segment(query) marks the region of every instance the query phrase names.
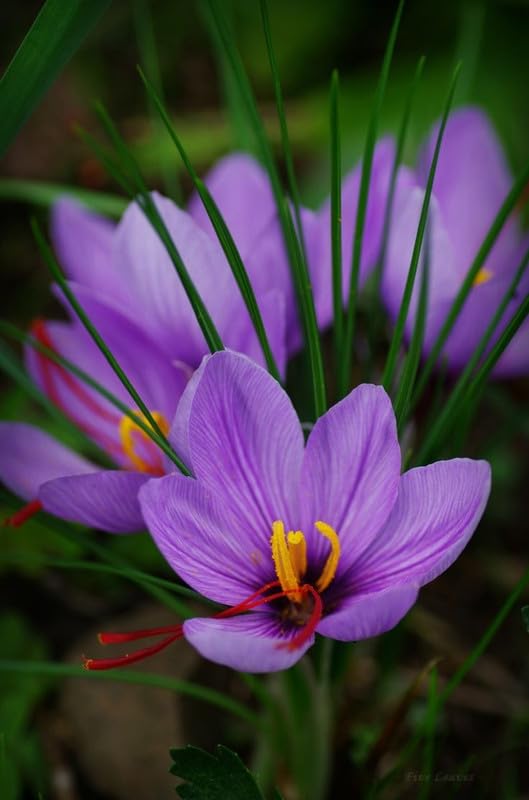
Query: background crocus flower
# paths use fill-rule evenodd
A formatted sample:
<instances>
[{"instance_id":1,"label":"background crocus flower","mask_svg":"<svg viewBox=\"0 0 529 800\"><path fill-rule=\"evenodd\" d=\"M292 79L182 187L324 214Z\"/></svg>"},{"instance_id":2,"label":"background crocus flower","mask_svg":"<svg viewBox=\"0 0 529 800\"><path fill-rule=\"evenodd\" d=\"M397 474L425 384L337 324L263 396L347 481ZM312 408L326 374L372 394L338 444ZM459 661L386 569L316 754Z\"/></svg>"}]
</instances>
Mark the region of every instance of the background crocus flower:
<instances>
[{"instance_id":1,"label":"background crocus flower","mask_svg":"<svg viewBox=\"0 0 529 800\"><path fill-rule=\"evenodd\" d=\"M430 219L429 294L424 349L428 353L442 326L472 262L494 218L511 187L512 179L502 150L488 119L478 109L464 108L452 114L446 126L434 183ZM520 219L514 214L506 223L484 266L478 274L475 283L443 350L443 359L452 370L459 370L465 366L479 342L512 280L529 245L529 236L522 234ZM424 189L438 131L437 124L423 148L416 174L416 185L400 203L394 217L383 280L383 298L386 306L393 319L398 314L411 258L424 193ZM529 323L526 322L501 357L493 373L498 377L526 374L529 370ZM529 289L529 276L527 272L518 289L517 296L511 300L491 342L492 346ZM419 296L420 276L418 272L406 330L409 337L413 328Z\"/></svg>"},{"instance_id":2,"label":"background crocus flower","mask_svg":"<svg viewBox=\"0 0 529 800\"><path fill-rule=\"evenodd\" d=\"M118 226L90 212L72 200L62 199L52 208L52 239L76 296L163 429L167 431L185 385L208 348L176 272L161 241L136 203L129 206ZM47 511L70 520L119 533L144 528L136 492L149 475L164 475L166 461L148 437L82 382L29 346L26 350L27 369L41 390L112 459L121 472L104 470L79 457L33 426L7 423L0 424L0 479L21 497L30 501L39 500ZM152 197L225 343L259 361L263 360L261 348L232 273L198 198L192 197L188 213L156 194ZM250 157L234 156L224 160L207 180L244 257L259 250L276 212L266 173ZM126 404L131 399L81 324L73 316L72 323L37 321L32 331L41 342L76 364ZM277 258L265 281L257 284L256 292L274 356L281 372L286 362L285 327L286 302L280 278L288 279L286 264L283 273ZM25 510L15 521L26 519ZM33 438L38 445L33 458ZM37 510L39 505L32 502L30 509Z\"/></svg>"},{"instance_id":3,"label":"background crocus flower","mask_svg":"<svg viewBox=\"0 0 529 800\"><path fill-rule=\"evenodd\" d=\"M35 383L112 461L116 469L105 469L81 457L35 426L16 422L0 422L0 478L15 494L30 502L29 507L13 518L15 523L23 523L28 513L41 507L59 517L116 533L138 530L145 528L137 498L139 487L153 475L163 475L166 470L166 459L146 434L112 404L69 372L29 345L26 349L26 366ZM149 336L118 310L107 305L86 287L74 286L75 293L150 410L162 430L168 431L178 401L189 378L189 373L178 364L172 364ZM82 325L74 318L71 322L35 321L32 330L33 336L44 345L74 363L126 404L131 405L130 397Z\"/></svg>"},{"instance_id":4,"label":"background crocus flower","mask_svg":"<svg viewBox=\"0 0 529 800\"><path fill-rule=\"evenodd\" d=\"M362 384L317 421L305 447L301 426L288 396L267 372L239 354L223 352L207 358L184 392L170 436L177 450L184 455L195 477L174 474L145 484L140 491L140 501L146 523L164 557L183 579L204 596L231 607L212 618L199 618L148 635L168 634L160 643L123 659L87 662L88 668L105 668L129 662L157 651L183 634L204 657L240 670L255 672L281 670L294 664L313 643L315 632L338 640L350 641L377 635L393 627L414 604L420 587L444 571L462 551L482 516L490 490L490 471L488 463L459 458L400 473L401 459L394 415L389 398L381 387ZM103 635L106 643L144 638L149 632Z\"/></svg>"},{"instance_id":5,"label":"background crocus flower","mask_svg":"<svg viewBox=\"0 0 529 800\"><path fill-rule=\"evenodd\" d=\"M396 155L395 143L392 137L385 137L378 142L374 151L362 245L358 283L362 288L375 268L382 253L384 227L391 177ZM306 217L308 254L319 326L324 328L330 325L333 319L331 232L331 215L330 198L312 218ZM348 301L350 286L353 244L355 232L362 167L361 161L343 178L341 204L342 276L342 289L344 306ZM412 172L403 167L398 169L393 206L399 206L400 198L406 195L412 182Z\"/></svg>"}]
</instances>

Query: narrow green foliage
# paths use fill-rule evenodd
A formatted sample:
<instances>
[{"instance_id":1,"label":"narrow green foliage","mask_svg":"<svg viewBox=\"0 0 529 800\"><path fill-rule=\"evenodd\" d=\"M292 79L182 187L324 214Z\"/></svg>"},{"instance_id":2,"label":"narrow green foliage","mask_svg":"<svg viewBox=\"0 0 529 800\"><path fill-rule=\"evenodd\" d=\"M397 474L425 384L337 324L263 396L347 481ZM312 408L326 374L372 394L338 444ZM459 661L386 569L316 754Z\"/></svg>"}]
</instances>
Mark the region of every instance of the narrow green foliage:
<instances>
[{"instance_id":1,"label":"narrow green foliage","mask_svg":"<svg viewBox=\"0 0 529 800\"><path fill-rule=\"evenodd\" d=\"M359 277L363 238L368 201L371 175L374 153L378 131L380 114L384 98L396 41L404 4L404 0L400 0L385 51L379 79L372 107L366 138L362 163L362 169L354 234L350 273L349 296L342 350L340 358L338 387L339 395L343 397L348 392L352 357Z\"/></svg>"},{"instance_id":2,"label":"narrow green foliage","mask_svg":"<svg viewBox=\"0 0 529 800\"><path fill-rule=\"evenodd\" d=\"M0 180L0 200L21 201L48 208L60 198L69 197L77 200L92 210L118 219L126 208L126 200L116 195L87 190L60 184L12 179Z\"/></svg>"},{"instance_id":3,"label":"narrow green foliage","mask_svg":"<svg viewBox=\"0 0 529 800\"><path fill-rule=\"evenodd\" d=\"M0 157L4 153L17 133L61 70L73 55L111 0L48 0L42 6L38 15L0 80Z\"/></svg>"},{"instance_id":4,"label":"narrow green foliage","mask_svg":"<svg viewBox=\"0 0 529 800\"><path fill-rule=\"evenodd\" d=\"M0 342L0 369L20 386L30 397L41 405L55 422L76 438L81 446L92 452L105 463L107 456L67 417L65 413L50 400L29 377L11 349ZM18 329L6 322L0 320L0 332L23 343L29 342L29 337L22 333Z\"/></svg>"},{"instance_id":5,"label":"narrow green foliage","mask_svg":"<svg viewBox=\"0 0 529 800\"><path fill-rule=\"evenodd\" d=\"M149 74L158 95L163 101L164 93L153 20L150 6L151 0L134 0L134 18L136 35L142 68ZM160 170L162 174L164 185L168 196L175 200L180 200L181 193L175 170L165 160L160 158ZM159 127L159 120L151 103L148 104L155 136Z\"/></svg>"},{"instance_id":6,"label":"narrow green foliage","mask_svg":"<svg viewBox=\"0 0 529 800\"><path fill-rule=\"evenodd\" d=\"M169 752L174 763L169 772L187 782L176 788L177 795L184 800L263 800L263 796L257 785L254 777L245 766L237 754L222 745L217 745L214 756L201 749L189 745L183 748L173 749Z\"/></svg>"},{"instance_id":7,"label":"narrow green foliage","mask_svg":"<svg viewBox=\"0 0 529 800\"><path fill-rule=\"evenodd\" d=\"M482 637L438 696L438 714L442 709L445 703L465 678L475 664L484 653L507 618L529 584L529 568L512 590L503 605L486 630ZM428 714L424 721L408 744L404 747L396 764L386 775L374 784L370 797L376 797L384 787L391 785L409 760L421 742L427 731Z\"/></svg>"},{"instance_id":8,"label":"narrow green foliage","mask_svg":"<svg viewBox=\"0 0 529 800\"><path fill-rule=\"evenodd\" d=\"M411 302L415 280L419 264L420 256L427 223L430 202L440 149L448 117L452 104L459 72L459 65L454 72L444 109L426 185L420 217L409 269L402 299L383 375L382 382L387 392L391 391L398 356L401 346L406 322Z\"/></svg>"},{"instance_id":9,"label":"narrow green foliage","mask_svg":"<svg viewBox=\"0 0 529 800\"><path fill-rule=\"evenodd\" d=\"M200 197L224 252L247 308L262 349L268 369L275 378L280 382L280 375L270 346L261 314L249 277L235 242L218 207L206 186L198 176L191 163L180 139L176 133L161 99L148 79L140 68L140 75L154 107L157 111L187 170Z\"/></svg>"},{"instance_id":10,"label":"narrow green foliage","mask_svg":"<svg viewBox=\"0 0 529 800\"><path fill-rule=\"evenodd\" d=\"M394 405L398 429L401 430L406 420L406 416L410 401L412 391L420 361L424 337L429 291L429 278L430 264L429 237L426 235L424 263L422 272L417 313L409 348L404 363Z\"/></svg>"},{"instance_id":11,"label":"narrow green foliage","mask_svg":"<svg viewBox=\"0 0 529 800\"><path fill-rule=\"evenodd\" d=\"M435 749L435 739L437 727L438 710L439 712L438 703L439 699L437 685L437 669L435 666L430 674L428 697L428 705L425 724L426 732L426 741L424 747L422 769L422 773L426 776L431 776L433 772ZM423 782L420 788L419 800L427 800L430 795L432 779Z\"/></svg>"},{"instance_id":12,"label":"narrow green foliage","mask_svg":"<svg viewBox=\"0 0 529 800\"><path fill-rule=\"evenodd\" d=\"M521 608L521 611L522 619L524 623L526 629L529 633L529 606L526 605Z\"/></svg>"},{"instance_id":13,"label":"narrow green foliage","mask_svg":"<svg viewBox=\"0 0 529 800\"><path fill-rule=\"evenodd\" d=\"M122 414L128 416L148 436L152 439L184 474L191 474L176 455L164 435L160 435L139 417L123 402L93 378L71 362L53 350L44 345L33 337L20 331L14 326L6 322L0 321L0 332L21 343L29 345L52 361L70 372L116 407ZM84 434L72 423L62 413L46 396L42 395L42 401L50 412L54 409L54 414L60 414L60 419L69 421L79 436ZM20 383L25 376L24 388L33 395L37 390L31 388L32 384L26 376L12 374ZM105 464L108 460L108 456L97 449L98 456ZM88 438L86 442L92 449L97 446Z\"/></svg>"},{"instance_id":14,"label":"narrow green foliage","mask_svg":"<svg viewBox=\"0 0 529 800\"><path fill-rule=\"evenodd\" d=\"M330 152L331 174L331 190L330 194L331 212L330 216L331 228L332 280L334 319L334 342L336 362L336 367L338 367L342 349L343 328L344 324L342 292L342 220L341 197L342 178L340 122L339 111L339 72L335 69L332 74L330 92Z\"/></svg>"},{"instance_id":15,"label":"narrow green foliage","mask_svg":"<svg viewBox=\"0 0 529 800\"><path fill-rule=\"evenodd\" d=\"M260 114L237 48L217 0L205 0L205 5L223 48L243 105L249 118L261 158L269 175L291 268L300 317L302 324L310 362L313 389L315 416L320 417L326 410L326 396L322 354L312 291L307 266L303 257L293 222L289 204L285 201L278 171Z\"/></svg>"},{"instance_id":16,"label":"narrow green foliage","mask_svg":"<svg viewBox=\"0 0 529 800\"><path fill-rule=\"evenodd\" d=\"M107 157L104 150L99 146L94 147L94 151L123 187L135 200L162 242L176 271L191 305L210 351L215 352L224 348L220 335L190 276L160 213L149 192L137 163L103 106L98 105L96 109L100 120L115 149L119 159L118 165ZM95 145L91 138L85 135L85 139Z\"/></svg>"},{"instance_id":17,"label":"narrow green foliage","mask_svg":"<svg viewBox=\"0 0 529 800\"><path fill-rule=\"evenodd\" d=\"M445 437L454 423L464 413L465 405L473 403L486 382L488 376L509 343L529 313L528 298L522 303L505 328L478 371L476 369L497 329L498 325L522 278L529 266L529 250L524 256L514 277L498 306L476 348L451 392L443 408L430 427L417 456L417 463L423 463Z\"/></svg>"},{"instance_id":18,"label":"narrow green foliage","mask_svg":"<svg viewBox=\"0 0 529 800\"><path fill-rule=\"evenodd\" d=\"M35 675L43 677L68 678L83 678L89 680L98 680L147 686L164 689L192 697L197 700L213 705L236 716L255 727L259 727L260 719L243 705L232 699L225 694L192 682L174 679L164 676L131 670L117 669L102 671L89 671L80 666L41 661L21 661L2 659L0 663L0 673L8 674Z\"/></svg>"},{"instance_id":19,"label":"narrow green foliage","mask_svg":"<svg viewBox=\"0 0 529 800\"><path fill-rule=\"evenodd\" d=\"M305 263L305 270L307 270L307 258L301 216L301 199L295 174L292 152L289 135L283 96L278 66L273 45L267 0L259 0L263 29L274 89L277 112L280 128L280 132L283 156L285 162L289 192L293 202L297 233Z\"/></svg>"},{"instance_id":20,"label":"narrow green foliage","mask_svg":"<svg viewBox=\"0 0 529 800\"><path fill-rule=\"evenodd\" d=\"M418 402L426 387L432 371L436 365L446 342L469 294L473 287L474 281L478 273L483 266L493 247L504 225L515 207L529 180L529 161L524 169L519 175L497 214L472 264L469 269L444 323L421 370L421 374L414 391L413 406Z\"/></svg>"}]
</instances>

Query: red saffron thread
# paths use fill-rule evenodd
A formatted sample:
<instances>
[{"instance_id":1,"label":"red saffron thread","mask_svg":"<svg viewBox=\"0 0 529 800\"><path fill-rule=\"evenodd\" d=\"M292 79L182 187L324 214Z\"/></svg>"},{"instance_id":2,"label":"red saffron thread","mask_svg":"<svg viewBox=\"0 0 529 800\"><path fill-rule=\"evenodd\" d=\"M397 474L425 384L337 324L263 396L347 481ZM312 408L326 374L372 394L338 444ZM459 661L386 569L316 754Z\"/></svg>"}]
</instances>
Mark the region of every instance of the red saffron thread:
<instances>
[{"instance_id":1,"label":"red saffron thread","mask_svg":"<svg viewBox=\"0 0 529 800\"><path fill-rule=\"evenodd\" d=\"M139 661L154 655L164 649L173 642L183 637L183 625L178 624L128 632L103 632L98 634L99 642L104 645L134 641L139 639L168 634L161 642L151 646L121 657L106 659L84 659L84 667L89 670L102 670L115 668ZM320 594L308 583L296 589L285 590L263 597L263 593L280 585L280 581L274 581L266 584L243 601L229 608L215 614L213 618L228 618L260 606L288 596L296 591L305 594L310 593L314 600L314 607L308 621L301 631L288 642L278 645L278 649L296 650L304 644L314 632L322 616L323 606Z\"/></svg>"},{"instance_id":2,"label":"red saffron thread","mask_svg":"<svg viewBox=\"0 0 529 800\"><path fill-rule=\"evenodd\" d=\"M42 503L37 499L31 501L10 517L4 520L3 525L7 527L20 527L29 519L42 510Z\"/></svg>"}]
</instances>

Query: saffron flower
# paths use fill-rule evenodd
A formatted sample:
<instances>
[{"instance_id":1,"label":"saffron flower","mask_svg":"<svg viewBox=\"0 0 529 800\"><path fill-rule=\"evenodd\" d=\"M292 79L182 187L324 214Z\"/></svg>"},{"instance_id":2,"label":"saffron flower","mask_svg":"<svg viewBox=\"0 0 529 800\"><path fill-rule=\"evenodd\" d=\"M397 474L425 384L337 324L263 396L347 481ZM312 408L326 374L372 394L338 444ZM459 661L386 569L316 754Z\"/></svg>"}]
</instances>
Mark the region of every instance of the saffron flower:
<instances>
[{"instance_id":1,"label":"saffron flower","mask_svg":"<svg viewBox=\"0 0 529 800\"><path fill-rule=\"evenodd\" d=\"M435 177L430 212L429 290L423 351L428 354L446 319L452 304L487 232L511 187L512 178L500 145L491 124L482 112L473 108L462 108L451 115L446 126ZM505 224L483 267L475 278L474 285L444 346L441 358L453 372L465 367L490 323L529 246L529 237L522 232L520 219L515 212ZM417 169L414 188L396 205L382 285L383 300L391 316L396 319L399 311L410 263L428 173L438 132L438 124L424 145ZM501 378L529 373L529 322L525 322L497 363L493 375ZM529 290L529 275L526 271L515 296L509 303L490 343L491 348ZM410 338L416 318L421 278L418 271L405 333Z\"/></svg>"},{"instance_id":2,"label":"saffron flower","mask_svg":"<svg viewBox=\"0 0 529 800\"><path fill-rule=\"evenodd\" d=\"M224 351L207 357L188 385L177 410L170 437L192 470L193 478L175 474L147 482L138 493L145 520L160 551L180 577L202 595L229 607L212 618L195 618L167 628L136 632L100 634L102 644L163 636L155 645L117 659L87 659L87 669L105 669L133 662L159 651L183 635L204 657L239 670L259 673L291 667L314 642L315 633L345 642L378 635L396 625L415 602L420 587L434 579L454 561L470 539L484 511L490 489L490 468L486 462L462 459L439 462L401 474L401 457L392 405L382 386L360 385L316 422L305 446L302 429L288 395L268 373L244 356Z\"/></svg>"},{"instance_id":3,"label":"saffron flower","mask_svg":"<svg viewBox=\"0 0 529 800\"><path fill-rule=\"evenodd\" d=\"M52 239L75 295L153 415L162 432L167 433L182 391L208 348L176 272L164 246L137 204L132 203L116 226L67 198L56 203L52 216ZM165 474L168 461L141 428L76 377L30 346L26 348L26 365L34 382L76 425L108 455L116 468L104 470L70 450L36 427L22 423L0 423L0 480L30 504L10 520L17 526L41 508L63 518L116 533L142 530L144 525L137 497L138 488L151 476ZM191 200L189 214L155 193L153 200L225 344L262 362L263 356L255 331L223 252L196 197ZM250 158L235 156L221 164L208 179L244 258L251 250L258 255L276 208L264 172ZM38 341L81 368L124 403L131 404L130 397L74 314L71 323L36 320L31 332ZM270 281L256 285L256 294L278 368L284 372L286 360L285 329L286 300L278 284Z\"/></svg>"}]
</instances>

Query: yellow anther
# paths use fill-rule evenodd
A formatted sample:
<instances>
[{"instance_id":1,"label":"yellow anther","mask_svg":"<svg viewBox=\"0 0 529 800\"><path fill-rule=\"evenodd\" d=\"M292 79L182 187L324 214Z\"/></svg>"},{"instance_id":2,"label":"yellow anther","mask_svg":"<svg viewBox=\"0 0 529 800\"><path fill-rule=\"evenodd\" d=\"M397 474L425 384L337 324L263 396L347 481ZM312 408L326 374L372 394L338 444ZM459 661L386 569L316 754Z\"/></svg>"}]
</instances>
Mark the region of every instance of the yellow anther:
<instances>
[{"instance_id":1,"label":"yellow anther","mask_svg":"<svg viewBox=\"0 0 529 800\"><path fill-rule=\"evenodd\" d=\"M493 272L486 268L481 268L474 279L473 284L474 287L487 283L493 276Z\"/></svg>"},{"instance_id":2,"label":"yellow anther","mask_svg":"<svg viewBox=\"0 0 529 800\"><path fill-rule=\"evenodd\" d=\"M298 589L300 585L292 562L286 538L284 525L282 521L278 520L272 524L272 535L271 540L272 556L277 576L283 591L289 591ZM291 599L296 603L301 599L302 595L294 591L291 595Z\"/></svg>"},{"instance_id":3,"label":"yellow anther","mask_svg":"<svg viewBox=\"0 0 529 800\"><path fill-rule=\"evenodd\" d=\"M131 417L124 415L121 419L119 425L119 434L123 450L132 463L139 471L148 473L159 474L161 471L161 466L147 462L136 453L136 446L133 434L140 434L147 442L151 441L143 429ZM159 412L154 411L150 414L164 435L167 435L169 431L169 425L164 415ZM141 421L150 427L152 427L144 414L138 411L133 411L134 415Z\"/></svg>"},{"instance_id":4,"label":"yellow anther","mask_svg":"<svg viewBox=\"0 0 529 800\"><path fill-rule=\"evenodd\" d=\"M327 588L334 578L336 573L341 551L339 539L337 533L331 526L326 523L318 520L315 524L316 529L326 538L330 541L331 551L328 557L321 574L316 583L316 588L318 592L322 592Z\"/></svg>"},{"instance_id":5,"label":"yellow anther","mask_svg":"<svg viewBox=\"0 0 529 800\"><path fill-rule=\"evenodd\" d=\"M290 531L287 537L288 551L291 563L298 582L301 581L307 569L307 552L306 541L304 535L301 531Z\"/></svg>"}]
</instances>

